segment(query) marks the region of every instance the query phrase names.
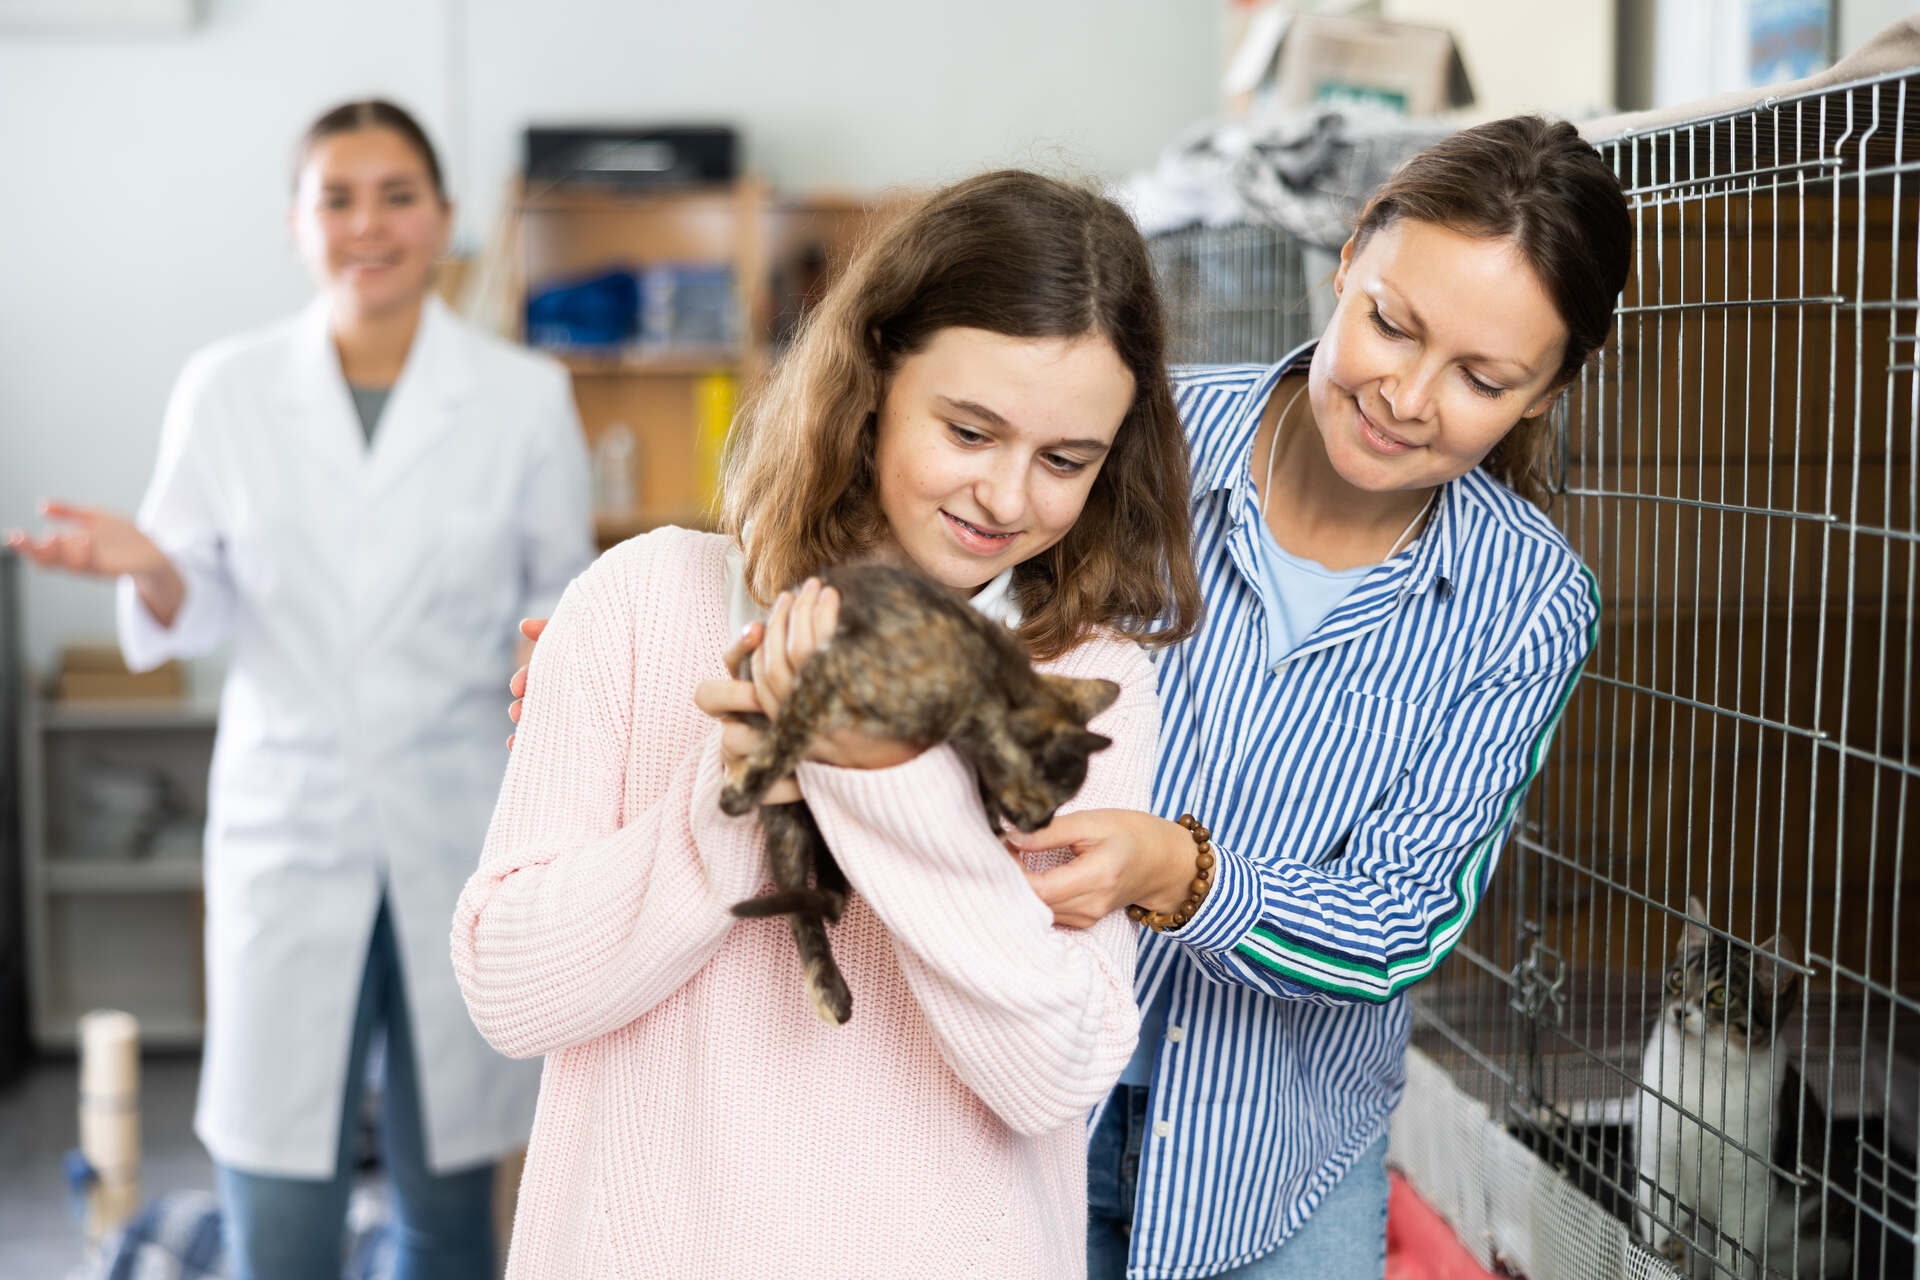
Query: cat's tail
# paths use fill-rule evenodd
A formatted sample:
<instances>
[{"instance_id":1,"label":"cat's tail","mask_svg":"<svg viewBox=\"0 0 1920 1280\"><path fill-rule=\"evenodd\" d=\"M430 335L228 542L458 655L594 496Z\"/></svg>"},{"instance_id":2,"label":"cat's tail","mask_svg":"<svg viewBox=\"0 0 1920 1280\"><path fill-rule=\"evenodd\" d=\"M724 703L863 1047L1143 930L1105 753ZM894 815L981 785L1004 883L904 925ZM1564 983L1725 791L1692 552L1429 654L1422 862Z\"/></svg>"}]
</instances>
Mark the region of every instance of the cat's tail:
<instances>
[{"instance_id":1,"label":"cat's tail","mask_svg":"<svg viewBox=\"0 0 1920 1280\"><path fill-rule=\"evenodd\" d=\"M851 994L832 954L824 922L819 916L794 914L788 918L804 971L808 997L818 1017L833 1025L844 1025L851 1015Z\"/></svg>"}]
</instances>

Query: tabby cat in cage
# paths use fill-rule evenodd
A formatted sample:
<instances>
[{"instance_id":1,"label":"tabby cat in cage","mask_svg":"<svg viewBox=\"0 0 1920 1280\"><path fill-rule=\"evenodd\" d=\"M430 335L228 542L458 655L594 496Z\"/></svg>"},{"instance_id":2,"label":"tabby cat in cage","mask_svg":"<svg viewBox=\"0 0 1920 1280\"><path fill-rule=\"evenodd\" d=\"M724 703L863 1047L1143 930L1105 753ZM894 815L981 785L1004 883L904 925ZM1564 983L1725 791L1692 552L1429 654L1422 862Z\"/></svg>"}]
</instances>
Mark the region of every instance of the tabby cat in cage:
<instances>
[{"instance_id":1,"label":"tabby cat in cage","mask_svg":"<svg viewBox=\"0 0 1920 1280\"><path fill-rule=\"evenodd\" d=\"M1704 905L1690 897L1686 929L1664 979L1665 1003L1644 1049L1636 1137L1639 1173L1637 1222L1643 1239L1689 1277L1736 1276L1759 1280L1764 1256L1767 1276L1805 1279L1844 1274L1847 1260L1831 1240L1823 1260L1819 1242L1802 1239L1803 1226L1769 1166L1788 1072L1776 1032L1797 1009L1800 992L1792 943L1779 934L1756 946L1708 932Z\"/></svg>"},{"instance_id":2,"label":"tabby cat in cage","mask_svg":"<svg viewBox=\"0 0 1920 1280\"><path fill-rule=\"evenodd\" d=\"M720 796L721 810L737 817L758 806L776 891L733 906L738 917L787 915L804 968L809 999L822 1020L841 1025L851 1014L851 995L833 957L825 925L839 921L849 888L805 803L761 804L768 788L791 774L815 738L847 728L924 747L950 744L973 766L990 824L1006 820L1025 832L1045 826L1085 781L1090 756L1111 743L1086 725L1117 698L1119 686L1111 681L1064 678L1037 672L1013 634L918 573L895 567L865 564L837 567L819 576L841 596L836 631L799 669L790 695L772 723L757 715L740 717L768 731Z\"/></svg>"}]
</instances>

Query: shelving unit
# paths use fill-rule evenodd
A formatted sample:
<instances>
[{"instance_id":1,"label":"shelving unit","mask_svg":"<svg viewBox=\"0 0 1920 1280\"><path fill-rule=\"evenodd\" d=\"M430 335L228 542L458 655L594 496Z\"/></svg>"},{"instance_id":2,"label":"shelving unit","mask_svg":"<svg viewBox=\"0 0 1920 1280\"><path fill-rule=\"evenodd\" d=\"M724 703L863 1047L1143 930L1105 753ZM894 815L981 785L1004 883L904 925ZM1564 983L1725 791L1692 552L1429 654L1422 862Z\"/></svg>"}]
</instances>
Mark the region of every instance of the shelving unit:
<instances>
[{"instance_id":1,"label":"shelving unit","mask_svg":"<svg viewBox=\"0 0 1920 1280\"><path fill-rule=\"evenodd\" d=\"M629 478L635 501L632 510L596 512L596 534L603 547L664 524L708 527L719 451L732 407L744 402L764 379L775 351L776 331L791 324L802 303L801 280L816 274L815 288L847 261L875 214L893 206L845 196L777 198L758 180L744 179L732 185L639 193L566 189L520 194L515 208L514 283L524 338L525 302L530 292L552 282L582 279L613 268L667 265L729 268L734 282L738 342L724 347L550 349L572 372L575 396L590 452L614 424L626 424L636 440Z\"/></svg>"},{"instance_id":2,"label":"shelving unit","mask_svg":"<svg viewBox=\"0 0 1920 1280\"><path fill-rule=\"evenodd\" d=\"M196 839L191 849L138 857L90 846L82 825L86 772L102 764L159 774L178 806L175 823L198 830L203 819L217 708L198 702L63 703L29 698L22 709L21 744L27 961L32 1036L42 1050L65 1051L75 1046L77 1018L94 1007L122 1008L139 1018L144 1045L187 1049L200 1044L204 1021L202 864Z\"/></svg>"}]
</instances>

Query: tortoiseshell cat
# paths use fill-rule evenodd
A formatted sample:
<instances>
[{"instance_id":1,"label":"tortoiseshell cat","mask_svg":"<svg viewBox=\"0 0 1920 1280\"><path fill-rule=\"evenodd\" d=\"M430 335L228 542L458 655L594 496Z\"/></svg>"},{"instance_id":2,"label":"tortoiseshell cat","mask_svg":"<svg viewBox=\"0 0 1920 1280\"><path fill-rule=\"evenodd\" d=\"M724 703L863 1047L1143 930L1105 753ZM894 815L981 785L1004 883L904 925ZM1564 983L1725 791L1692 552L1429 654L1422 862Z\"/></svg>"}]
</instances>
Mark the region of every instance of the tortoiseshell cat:
<instances>
[{"instance_id":1,"label":"tortoiseshell cat","mask_svg":"<svg viewBox=\"0 0 1920 1280\"><path fill-rule=\"evenodd\" d=\"M973 766L990 823L1004 819L1025 832L1044 826L1084 782L1090 756L1111 740L1087 729L1088 720L1112 704L1120 690L1112 681L1071 679L1038 673L1012 633L916 572L867 563L833 568L820 576L841 595L836 632L798 671L791 694L770 727L763 716L741 717L770 730L720 795L721 810L736 817L759 805L776 892L736 904L732 911L743 918L787 914L805 970L809 999L822 1019L841 1025L851 1014L851 996L832 956L824 924L839 920L849 889L805 803L760 804L768 788L791 774L814 739L847 728L924 747L950 744Z\"/></svg>"},{"instance_id":2,"label":"tortoiseshell cat","mask_svg":"<svg viewBox=\"0 0 1920 1280\"><path fill-rule=\"evenodd\" d=\"M1769 1273L1792 1264L1792 1237L1799 1225L1769 1224L1770 1208L1777 1218L1775 1181L1768 1166L1786 1073L1784 1055L1776 1052L1776 1032L1796 1010L1800 994L1797 975L1772 957L1795 963L1793 944L1779 934L1754 947L1707 931L1705 907L1689 898L1687 926L1665 978L1665 1004L1644 1050L1636 1136L1640 1177L1637 1220L1643 1239L1686 1274L1759 1276L1758 1257L1767 1256ZM1692 1230L1693 1249L1675 1231Z\"/></svg>"}]
</instances>

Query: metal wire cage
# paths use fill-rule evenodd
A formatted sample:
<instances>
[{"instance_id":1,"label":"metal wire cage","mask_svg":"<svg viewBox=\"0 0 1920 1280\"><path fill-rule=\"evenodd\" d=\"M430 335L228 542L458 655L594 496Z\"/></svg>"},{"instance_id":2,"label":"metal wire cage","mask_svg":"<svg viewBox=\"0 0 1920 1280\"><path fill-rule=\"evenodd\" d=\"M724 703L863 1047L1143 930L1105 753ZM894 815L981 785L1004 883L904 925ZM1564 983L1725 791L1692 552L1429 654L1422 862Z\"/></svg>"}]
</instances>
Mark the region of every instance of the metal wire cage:
<instances>
[{"instance_id":1,"label":"metal wire cage","mask_svg":"<svg viewBox=\"0 0 1920 1280\"><path fill-rule=\"evenodd\" d=\"M1413 994L1416 1046L1513 1137L1559 1171L1622 1227L1619 1264L1559 1266L1562 1275L1915 1276L1916 1150L1920 1148L1920 970L1902 953L1920 943L1920 865L1904 856L1920 825L1914 674L1920 384L1920 74L1909 72L1602 142L1630 198L1635 260L1611 340L1565 399L1558 520L1597 578L1603 609L1596 646L1478 918L1440 973ZM1721 991L1681 963L1700 942L1730 964ZM1748 1019L1717 1025L1707 1008L1716 998ZM1667 1034L1677 1006L1705 1029Z\"/></svg>"},{"instance_id":2,"label":"metal wire cage","mask_svg":"<svg viewBox=\"0 0 1920 1280\"><path fill-rule=\"evenodd\" d=\"M1275 226L1242 225L1222 228L1194 228L1157 235L1148 243L1170 319L1172 357L1180 363L1266 363L1310 338L1314 333L1306 249L1297 237Z\"/></svg>"}]
</instances>

